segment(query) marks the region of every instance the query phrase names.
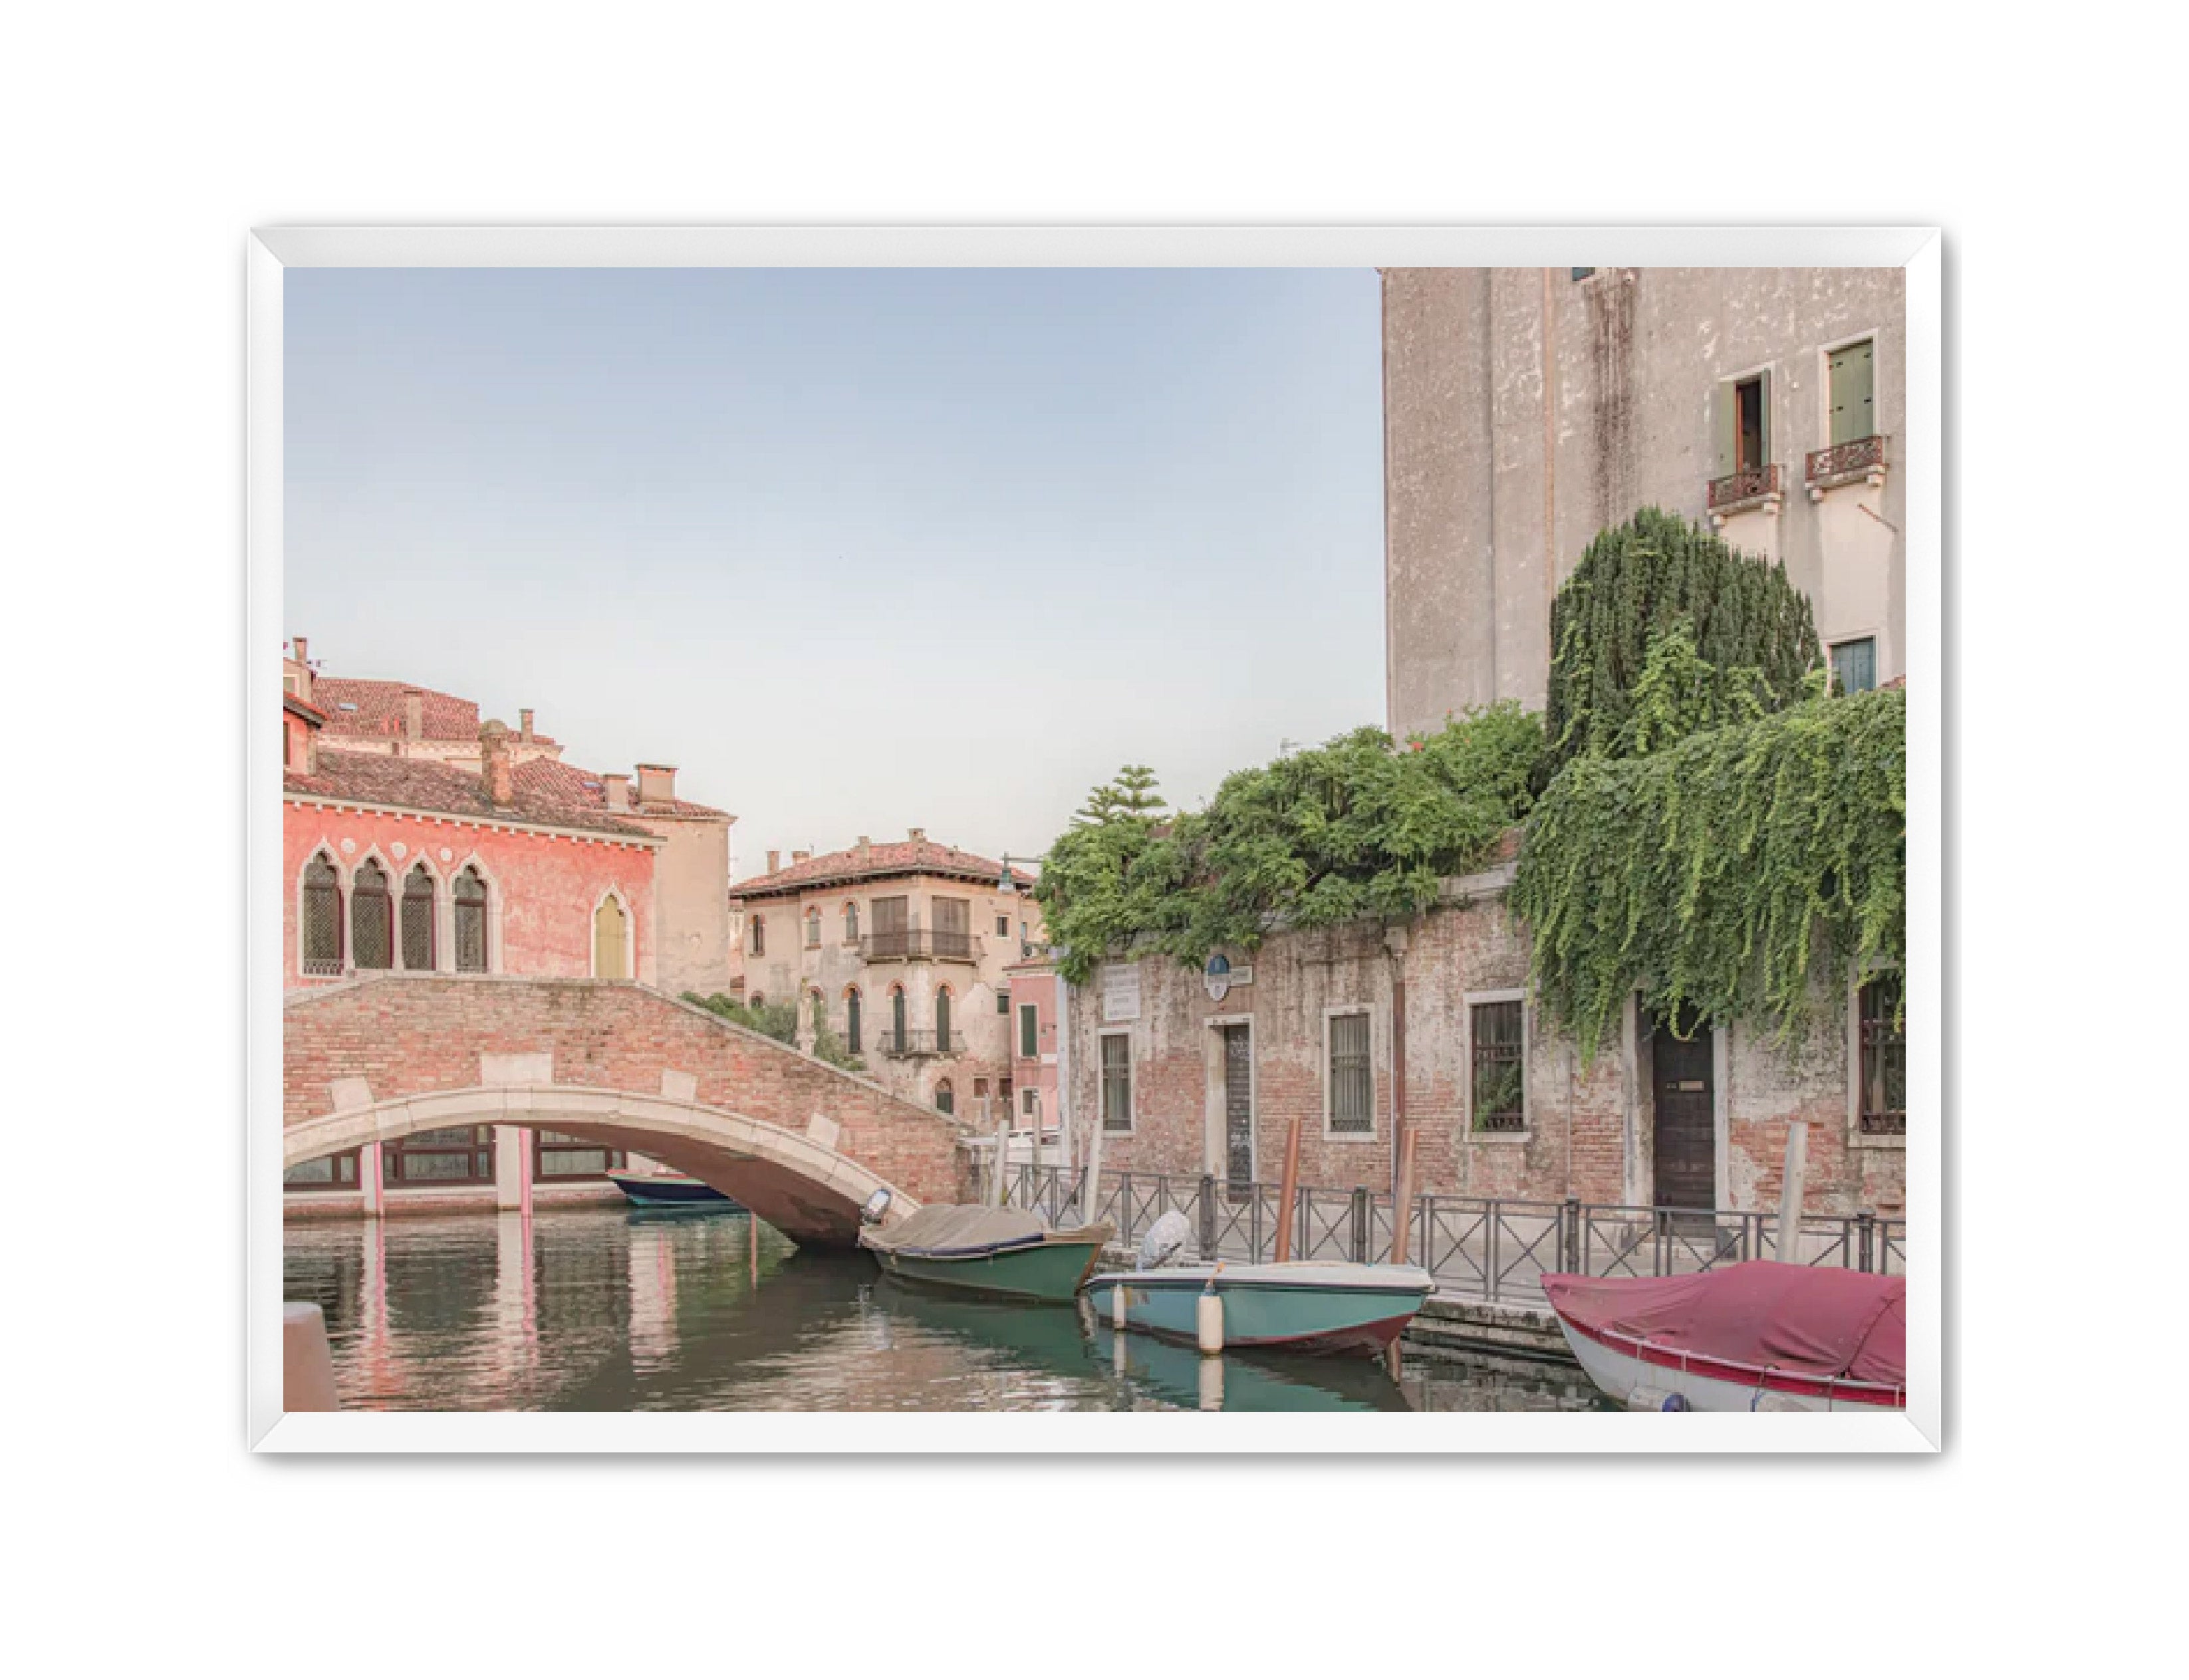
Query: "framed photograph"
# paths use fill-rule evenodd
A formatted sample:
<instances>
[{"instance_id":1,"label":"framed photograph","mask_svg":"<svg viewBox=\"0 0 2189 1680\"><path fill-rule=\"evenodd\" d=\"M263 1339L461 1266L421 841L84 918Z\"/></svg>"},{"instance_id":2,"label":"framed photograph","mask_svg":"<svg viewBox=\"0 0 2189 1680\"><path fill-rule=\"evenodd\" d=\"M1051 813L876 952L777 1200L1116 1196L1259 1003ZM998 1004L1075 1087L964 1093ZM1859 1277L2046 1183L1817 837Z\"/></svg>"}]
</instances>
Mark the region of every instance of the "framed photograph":
<instances>
[{"instance_id":1,"label":"framed photograph","mask_svg":"<svg viewBox=\"0 0 2189 1680\"><path fill-rule=\"evenodd\" d=\"M262 1451L1930 1451L1943 1419L1941 257L1934 229L273 229L249 245L250 1438Z\"/></svg>"}]
</instances>

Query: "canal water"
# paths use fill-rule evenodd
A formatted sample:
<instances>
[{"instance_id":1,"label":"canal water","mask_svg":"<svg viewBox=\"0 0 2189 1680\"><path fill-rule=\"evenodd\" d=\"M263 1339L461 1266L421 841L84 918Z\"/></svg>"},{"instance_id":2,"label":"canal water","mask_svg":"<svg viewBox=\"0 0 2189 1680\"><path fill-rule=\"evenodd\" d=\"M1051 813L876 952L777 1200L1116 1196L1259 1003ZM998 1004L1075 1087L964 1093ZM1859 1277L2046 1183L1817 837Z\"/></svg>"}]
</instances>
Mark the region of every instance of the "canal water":
<instances>
[{"instance_id":1,"label":"canal water","mask_svg":"<svg viewBox=\"0 0 2189 1680\"><path fill-rule=\"evenodd\" d=\"M907 1287L884 1280L867 1255L801 1253L763 1225L755 1271L743 1213L587 1208L514 1213L291 1223L285 1231L286 1298L317 1302L325 1313L342 1405L359 1409L455 1411L1461 1410L1614 1410L1575 1368L1529 1360L1406 1354L1397 1381L1379 1361L1226 1355L1214 1360L1136 1334L1120 1338L1075 1307L1009 1306Z\"/></svg>"}]
</instances>

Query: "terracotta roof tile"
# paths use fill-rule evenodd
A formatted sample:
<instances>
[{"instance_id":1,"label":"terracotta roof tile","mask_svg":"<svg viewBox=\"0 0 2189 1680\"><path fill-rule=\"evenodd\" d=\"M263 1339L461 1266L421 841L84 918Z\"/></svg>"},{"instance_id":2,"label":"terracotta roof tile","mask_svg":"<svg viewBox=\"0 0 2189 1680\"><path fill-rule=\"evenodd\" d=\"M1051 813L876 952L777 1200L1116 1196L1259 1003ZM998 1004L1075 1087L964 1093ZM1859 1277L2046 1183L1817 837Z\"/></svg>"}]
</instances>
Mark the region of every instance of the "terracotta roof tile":
<instances>
[{"instance_id":1,"label":"terracotta roof tile","mask_svg":"<svg viewBox=\"0 0 2189 1680\"><path fill-rule=\"evenodd\" d=\"M607 812L606 778L597 772L557 760L531 759L516 766L513 774L514 785L520 795L530 790L556 802ZM684 817L729 819L729 813L697 803L681 800L641 807L636 803L636 784L631 789L633 804L627 816L660 815Z\"/></svg>"},{"instance_id":2,"label":"terracotta roof tile","mask_svg":"<svg viewBox=\"0 0 2189 1680\"><path fill-rule=\"evenodd\" d=\"M915 874L929 874L985 880L991 886L1000 879L1003 865L997 860L924 839L850 848L816 856L780 869L732 884L732 897L751 897L843 881ZM1012 871L1014 880L1031 889L1034 878L1015 867Z\"/></svg>"},{"instance_id":3,"label":"terracotta roof tile","mask_svg":"<svg viewBox=\"0 0 2189 1680\"><path fill-rule=\"evenodd\" d=\"M328 735L386 738L403 736L405 721L404 695L415 687L422 697L421 723L426 739L477 741L482 726L478 702L405 682L320 676L314 680L312 703L328 717ZM535 731L534 739L552 747L561 744Z\"/></svg>"},{"instance_id":4,"label":"terracotta roof tile","mask_svg":"<svg viewBox=\"0 0 2189 1680\"><path fill-rule=\"evenodd\" d=\"M526 784L523 772L532 765L519 766L512 778L515 800L510 806L495 808L477 774L428 759L397 756L374 752L345 752L320 746L313 773L286 772L284 792L468 818L512 821L652 839L648 829L608 815L604 808L563 799L553 789Z\"/></svg>"}]
</instances>

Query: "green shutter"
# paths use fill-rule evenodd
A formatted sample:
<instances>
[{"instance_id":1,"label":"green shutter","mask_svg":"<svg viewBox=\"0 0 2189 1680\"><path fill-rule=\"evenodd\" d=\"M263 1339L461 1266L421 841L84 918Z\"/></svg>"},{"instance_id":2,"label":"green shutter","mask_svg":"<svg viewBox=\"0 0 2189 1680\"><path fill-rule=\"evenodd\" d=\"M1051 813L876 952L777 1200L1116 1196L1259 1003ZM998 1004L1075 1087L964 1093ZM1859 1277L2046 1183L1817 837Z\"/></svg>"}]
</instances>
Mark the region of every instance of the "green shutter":
<instances>
[{"instance_id":1,"label":"green shutter","mask_svg":"<svg viewBox=\"0 0 2189 1680\"><path fill-rule=\"evenodd\" d=\"M1737 449L1738 407L1736 387L1732 382L1721 382L1716 387L1713 411L1715 460L1712 478L1722 478L1736 471Z\"/></svg>"},{"instance_id":2,"label":"green shutter","mask_svg":"<svg viewBox=\"0 0 2189 1680\"><path fill-rule=\"evenodd\" d=\"M1835 445L1868 438L1875 434L1874 398L1874 342L1866 341L1832 353L1830 360L1830 441Z\"/></svg>"},{"instance_id":3,"label":"green shutter","mask_svg":"<svg viewBox=\"0 0 2189 1680\"><path fill-rule=\"evenodd\" d=\"M1759 387L1760 430L1760 455L1755 466L1759 471L1774 460L1771 372L1768 368L1756 376Z\"/></svg>"}]
</instances>

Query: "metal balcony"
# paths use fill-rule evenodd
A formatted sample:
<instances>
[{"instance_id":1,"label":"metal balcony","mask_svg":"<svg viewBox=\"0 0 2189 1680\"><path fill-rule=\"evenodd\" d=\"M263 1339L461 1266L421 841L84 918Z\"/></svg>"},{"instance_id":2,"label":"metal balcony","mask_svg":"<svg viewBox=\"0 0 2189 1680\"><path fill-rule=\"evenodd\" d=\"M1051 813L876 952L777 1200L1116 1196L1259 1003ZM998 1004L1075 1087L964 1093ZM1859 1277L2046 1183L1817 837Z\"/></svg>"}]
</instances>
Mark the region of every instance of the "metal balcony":
<instances>
[{"instance_id":1,"label":"metal balcony","mask_svg":"<svg viewBox=\"0 0 2189 1680\"><path fill-rule=\"evenodd\" d=\"M1887 466L1887 437L1880 434L1835 444L1808 454L1806 458L1806 484L1812 501L1819 500L1825 489L1858 480L1876 486L1883 484Z\"/></svg>"},{"instance_id":2,"label":"metal balcony","mask_svg":"<svg viewBox=\"0 0 2189 1680\"><path fill-rule=\"evenodd\" d=\"M902 1032L885 1028L880 1036L880 1051L884 1056L897 1058L964 1054L965 1040L963 1032L953 1031L945 1035L940 1043L936 1031L926 1029L908 1029Z\"/></svg>"},{"instance_id":3,"label":"metal balcony","mask_svg":"<svg viewBox=\"0 0 2189 1680\"><path fill-rule=\"evenodd\" d=\"M1775 511L1783 501L1781 467L1776 462L1756 468L1745 470L1711 481L1707 491L1708 510L1714 521L1720 523L1737 513L1756 510Z\"/></svg>"},{"instance_id":4,"label":"metal balcony","mask_svg":"<svg viewBox=\"0 0 2189 1680\"><path fill-rule=\"evenodd\" d=\"M985 944L981 936L965 931L911 929L869 933L861 940L862 958L868 962L935 960L976 964L981 960Z\"/></svg>"}]
</instances>

